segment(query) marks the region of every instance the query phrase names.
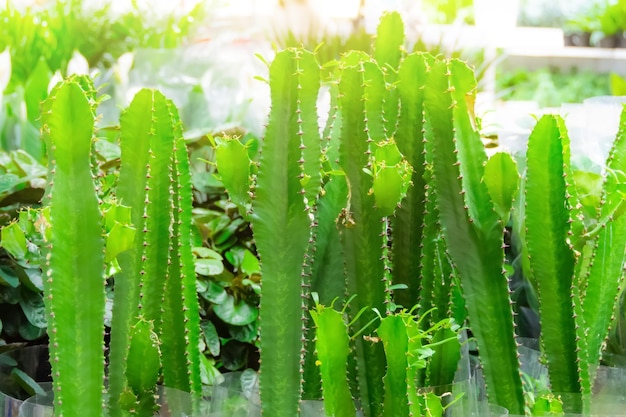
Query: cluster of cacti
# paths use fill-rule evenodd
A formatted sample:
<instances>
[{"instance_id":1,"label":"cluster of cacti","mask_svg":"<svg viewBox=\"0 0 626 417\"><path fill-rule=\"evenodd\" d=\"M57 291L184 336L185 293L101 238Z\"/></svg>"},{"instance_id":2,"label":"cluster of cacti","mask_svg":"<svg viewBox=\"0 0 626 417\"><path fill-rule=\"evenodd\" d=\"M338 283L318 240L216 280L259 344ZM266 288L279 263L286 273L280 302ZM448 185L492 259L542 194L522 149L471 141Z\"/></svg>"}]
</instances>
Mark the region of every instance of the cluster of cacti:
<instances>
[{"instance_id":1,"label":"cluster of cacti","mask_svg":"<svg viewBox=\"0 0 626 417\"><path fill-rule=\"evenodd\" d=\"M312 54L298 49L282 50L269 68L273 107L255 182L246 148L235 139L224 139L217 149L218 167L234 201L250 214L262 264L261 395L266 416L296 416L299 398L326 397L328 415L354 415L353 397L367 416L418 414L413 384L448 384L456 369L436 362L437 373L419 371L406 376L408 348L384 340L406 317L393 314L399 305L408 308L416 304L422 331L448 316L463 324L467 318L477 345L489 400L519 414L534 407L525 403L505 261L504 237L514 200L518 198L515 230L522 234L525 270L539 293L543 345L553 393L575 394L565 405L565 411L588 410L594 367L599 359L623 276L626 235L623 212L624 153L623 124L609 159L602 200L594 218L584 218L569 165L569 145L563 123L557 116L542 119L531 136L522 186L515 161L508 153L498 153L488 158L480 138L474 113L476 82L472 71L464 62L440 60L426 54L404 54L400 16L388 13L380 24L374 58L356 50L340 59L330 86L331 106L326 125L320 130L315 103L319 88L319 69ZM316 293L321 305L336 305L336 299L355 298L340 312L317 305L311 313L318 327L316 358L305 309L313 309L309 294ZM401 381L403 392L391 399L383 394L394 382ZM383 346L405 352L384 358ZM382 343L373 343L376 326ZM451 335L439 334L432 340L445 340ZM378 322L375 311L388 316ZM253 198L247 194L251 183Z\"/></svg>"},{"instance_id":2,"label":"cluster of cacti","mask_svg":"<svg viewBox=\"0 0 626 417\"><path fill-rule=\"evenodd\" d=\"M382 343L374 343L379 316L394 312L400 304L408 308L419 303L423 331L453 312L462 322L466 313L462 303L452 303L458 294L457 279L444 242L438 211L449 209L434 190L435 141L429 139L442 117L450 127L453 122L451 101L472 92L473 73L463 63L439 61L427 54L405 55L398 14L384 16L378 34L388 39L377 42L376 59L356 50L347 54L337 63L336 82L330 85L331 107L327 125L321 130L315 105L318 96L320 69L312 53L294 48L279 52L270 67L272 109L251 196L246 195L251 163L245 148L237 139L224 138L217 148L218 168L227 189L233 193L233 200L249 211L263 275L261 310L261 398L265 416L297 416L299 398L319 398L321 386L307 310L314 308L309 294L317 292L321 304L331 305L334 299L356 296L345 309L350 318L350 334L360 333L348 345L353 353L341 367L349 372L349 395L356 397L365 416L390 415L396 406L385 402L384 377L390 373ZM519 373L513 333L513 321L504 277L502 283L474 284L481 292L495 285L503 296L480 301L492 317L482 317L470 308L470 319L479 324L486 320L485 331L511 331L511 355L486 365ZM452 366L437 364L449 372L415 371L416 385L451 384L459 355L445 356L442 343L439 358L452 361ZM457 182L456 161L442 174ZM443 134L441 142L454 149L453 136ZM411 390L405 387L406 397L400 400L409 403ZM467 113L465 122L470 122L469 106L460 108ZM523 403L513 402L513 409L522 410ZM496 271L503 277L499 260ZM448 100L445 110L437 107ZM456 95L451 81L458 83ZM434 307L432 315L424 314ZM504 257L499 243L499 256Z\"/></svg>"},{"instance_id":3,"label":"cluster of cacti","mask_svg":"<svg viewBox=\"0 0 626 417\"><path fill-rule=\"evenodd\" d=\"M50 347L55 399L55 413L59 416L103 416L105 363L104 346L105 262L117 262L119 271L115 276L111 342L107 369L110 416L132 415L153 416L155 407L156 382L200 396L199 314L191 242L191 211L192 199L188 157L177 112L173 104L159 92L147 89L139 92L121 119L122 164L117 191L117 203L109 203L106 215L99 200L93 175L91 151L93 146L96 95L88 78L73 77L57 85L44 104L43 132L48 141L51 178L48 199L50 207L50 242L45 294L49 320Z\"/></svg>"}]
</instances>

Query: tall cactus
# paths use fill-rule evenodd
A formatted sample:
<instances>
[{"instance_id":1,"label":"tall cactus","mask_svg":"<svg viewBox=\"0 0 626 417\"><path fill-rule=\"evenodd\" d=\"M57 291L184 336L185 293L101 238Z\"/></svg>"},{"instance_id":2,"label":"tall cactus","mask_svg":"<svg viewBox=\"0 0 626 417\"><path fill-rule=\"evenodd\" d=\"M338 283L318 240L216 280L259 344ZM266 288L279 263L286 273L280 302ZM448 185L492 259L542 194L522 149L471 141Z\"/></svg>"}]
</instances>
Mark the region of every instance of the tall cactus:
<instances>
[{"instance_id":1,"label":"tall cactus","mask_svg":"<svg viewBox=\"0 0 626 417\"><path fill-rule=\"evenodd\" d=\"M540 303L540 314L542 330L541 339L546 354L552 390L561 393L578 393L581 389L579 378L576 325L571 290L573 284L574 264L574 251L568 243L570 231L570 211L567 202L567 179L564 175L564 166L569 166L569 140L563 126L563 120L554 116L544 116L537 124L529 140L527 156L527 167L525 193L526 234L532 278L538 288ZM581 404L569 404L571 412L581 411Z\"/></svg>"},{"instance_id":2,"label":"tall cactus","mask_svg":"<svg viewBox=\"0 0 626 417\"><path fill-rule=\"evenodd\" d=\"M261 353L262 357L260 379L261 399L265 415L292 417L298 414L298 403L300 396L303 341L303 270L312 224L308 211L316 198L315 187L319 188L320 154L321 142L318 131L315 105L319 88L319 67L311 53L300 50L288 50L277 54L270 68L270 81L272 105L254 192L252 223L263 276L261 308Z\"/></svg>"},{"instance_id":3,"label":"tall cactus","mask_svg":"<svg viewBox=\"0 0 626 417\"><path fill-rule=\"evenodd\" d=\"M125 381L128 374L145 365L128 360L132 326L139 319L149 321L159 341L163 366L163 380L166 385L196 394L200 394L199 310L195 287L195 275L191 250L191 185L188 159L177 112L172 102L155 90L145 89L139 92L121 119L121 132L122 161L117 196L122 203L132 207L132 223L137 231L133 248L118 258L122 269L116 280L112 328L109 381L111 415L121 414L120 399L134 394L141 403L140 393L130 391Z\"/></svg>"},{"instance_id":4,"label":"tall cactus","mask_svg":"<svg viewBox=\"0 0 626 417\"><path fill-rule=\"evenodd\" d=\"M376 308L381 311L385 311L386 284L383 280L385 275L381 251L384 244L382 216L375 208L375 197L370 192L373 183L372 178L362 170L371 166L370 155L372 151L372 143L386 139L383 124L383 100L385 87L382 73L376 64L351 53L342 62L341 78L339 82L339 104L341 109L342 125L340 151L340 165L346 175L349 187L349 199L341 232L349 292L356 295L353 308L359 312L363 307ZM384 374L384 353L381 345L372 345L359 338L356 342L357 366L360 394L364 400L362 404L365 417L378 416L382 408L383 392L380 382ZM364 327L374 317L371 311L361 317L355 324L357 329Z\"/></svg>"},{"instance_id":5,"label":"tall cactus","mask_svg":"<svg viewBox=\"0 0 626 417\"><path fill-rule=\"evenodd\" d=\"M44 133L49 139L53 157L49 159L51 181L50 188L50 219L51 235L45 292L49 322L50 354L53 371L53 387L55 395L55 407L59 416L67 417L88 415L97 416L103 413L104 355L103 322L105 302L104 291L104 254L103 221L92 173L90 154L92 144L94 120L94 107L84 89L85 79L72 78L55 88L47 100L48 113L44 117Z\"/></svg>"},{"instance_id":6,"label":"tall cactus","mask_svg":"<svg viewBox=\"0 0 626 417\"><path fill-rule=\"evenodd\" d=\"M596 225L593 230L585 230L585 225L579 218L576 186L571 174L568 136L562 118L546 115L540 119L529 139L525 188L525 237L531 269L531 281L538 290L542 330L541 338L549 373L552 391L570 395L563 408L571 412L588 412L592 406L591 397L594 368L599 362L603 342L607 337L609 326L623 279L623 267L626 256L626 236L623 212L624 200L623 189L625 164L625 137L626 113L622 112L619 131L607 161L607 173L604 180L601 203L595 219L587 223Z\"/></svg>"},{"instance_id":7,"label":"tall cactus","mask_svg":"<svg viewBox=\"0 0 626 417\"><path fill-rule=\"evenodd\" d=\"M490 400L508 408L512 413L523 413L524 401L514 333L513 315L508 292L508 282L503 270L504 256L502 245L504 226L496 211L483 180L486 155L478 134L473 125L473 99L475 91L475 81L471 70L461 61L437 62L430 67L425 95L429 140L433 141L434 188L447 247L458 272L469 316L470 326L476 337ZM494 344L491 340L495 335L499 335L499 342Z\"/></svg>"}]
</instances>

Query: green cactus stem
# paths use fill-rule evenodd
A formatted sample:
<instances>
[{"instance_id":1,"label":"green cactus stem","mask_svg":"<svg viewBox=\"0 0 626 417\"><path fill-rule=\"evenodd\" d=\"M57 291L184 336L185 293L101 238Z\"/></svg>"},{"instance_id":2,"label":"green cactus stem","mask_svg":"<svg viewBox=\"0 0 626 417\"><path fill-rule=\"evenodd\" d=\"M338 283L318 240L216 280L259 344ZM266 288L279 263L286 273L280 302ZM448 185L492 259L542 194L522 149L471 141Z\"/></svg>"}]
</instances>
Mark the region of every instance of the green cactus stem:
<instances>
[{"instance_id":1,"label":"green cactus stem","mask_svg":"<svg viewBox=\"0 0 626 417\"><path fill-rule=\"evenodd\" d=\"M349 294L357 295L351 306L352 311L374 308L385 312L385 297L387 285L383 280L385 275L385 263L381 256L384 243L381 216L375 207L375 198L370 192L373 178L362 170L370 166L371 143L385 140L382 116L383 112L382 106L385 88L381 70L363 54L349 53L341 63L341 78L339 84L339 101L342 123L339 164L345 173L349 188L349 201L341 222L342 241ZM383 395L382 378L384 374L384 352L380 344L372 344L358 337L355 341L357 361L357 376L364 415L368 417L377 416L382 412ZM374 316L373 311L367 311L355 322L355 329L365 328Z\"/></svg>"},{"instance_id":2,"label":"green cactus stem","mask_svg":"<svg viewBox=\"0 0 626 417\"><path fill-rule=\"evenodd\" d=\"M105 302L104 283L104 255L103 222L92 174L90 151L92 143L94 120L94 110L79 78L71 78L56 87L48 99L46 119L44 129L49 138L53 157L49 160L51 180L50 193L50 223L51 233L45 293L49 324L50 350L56 415L66 417L103 416L104 364L103 322Z\"/></svg>"},{"instance_id":3,"label":"green cactus stem","mask_svg":"<svg viewBox=\"0 0 626 417\"><path fill-rule=\"evenodd\" d=\"M527 155L527 166L525 190L526 238L530 260L531 272L539 294L542 332L541 341L546 357L552 391L559 393L580 393L581 389L578 366L572 366L578 363L576 326L571 288L574 271L574 252L568 242L570 213L567 203L567 186L564 174L564 166L569 165L569 140L563 126L563 121L557 116L548 115L541 118L535 127L529 139ZM570 401L566 404L570 412L582 412L582 404Z\"/></svg>"},{"instance_id":4,"label":"green cactus stem","mask_svg":"<svg viewBox=\"0 0 626 417\"><path fill-rule=\"evenodd\" d=\"M503 269L504 255L502 244L504 226L496 212L483 179L486 155L478 133L473 126L473 102L475 91L475 81L471 70L462 62L453 60L449 63L437 62L431 66L427 78L425 97L429 139L433 141L433 156L434 188L447 247L458 272L468 312L471 330L475 335L484 372L489 399L517 414L524 413L524 400L513 328L513 315L508 294L508 283ZM497 344L492 340L498 336Z\"/></svg>"},{"instance_id":5,"label":"green cactus stem","mask_svg":"<svg viewBox=\"0 0 626 417\"><path fill-rule=\"evenodd\" d=\"M314 155L320 171L320 140L310 140L305 137L318 132L315 105L319 88L319 68L312 54L304 51L291 49L277 54L270 68L270 84L272 105L257 178L253 203L252 224L262 269L261 334L260 346L262 357L260 380L261 393L264 415L280 417L292 417L297 415L301 388L303 313L302 287L303 281L303 267L312 226L304 196L312 196L311 191L306 185L306 181L313 182L315 168L302 158ZM306 128L314 131L305 135ZM317 146L317 151L309 148Z\"/></svg>"}]
</instances>

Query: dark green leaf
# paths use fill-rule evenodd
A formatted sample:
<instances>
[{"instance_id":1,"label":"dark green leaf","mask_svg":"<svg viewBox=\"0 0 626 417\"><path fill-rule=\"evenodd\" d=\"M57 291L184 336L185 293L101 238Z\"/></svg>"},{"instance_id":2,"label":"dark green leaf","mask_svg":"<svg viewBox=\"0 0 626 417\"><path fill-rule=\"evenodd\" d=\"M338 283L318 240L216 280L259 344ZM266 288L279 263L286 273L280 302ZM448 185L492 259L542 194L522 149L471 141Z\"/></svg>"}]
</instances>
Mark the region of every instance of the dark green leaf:
<instances>
[{"instance_id":1,"label":"dark green leaf","mask_svg":"<svg viewBox=\"0 0 626 417\"><path fill-rule=\"evenodd\" d=\"M16 288L19 284L19 279L15 273L14 270L7 266L3 265L0 268L0 284L11 287Z\"/></svg>"},{"instance_id":2,"label":"dark green leaf","mask_svg":"<svg viewBox=\"0 0 626 417\"><path fill-rule=\"evenodd\" d=\"M217 316L225 322L233 325L242 326L251 323L257 319L258 315L258 310L254 307L242 301L236 302L234 296L229 295L223 303L214 306L214 310Z\"/></svg>"},{"instance_id":3,"label":"dark green leaf","mask_svg":"<svg viewBox=\"0 0 626 417\"><path fill-rule=\"evenodd\" d=\"M201 326L206 344L212 356L218 357L220 353L220 340L215 327L211 321L202 321Z\"/></svg>"},{"instance_id":4,"label":"dark green leaf","mask_svg":"<svg viewBox=\"0 0 626 417\"><path fill-rule=\"evenodd\" d=\"M42 295L37 292L33 292L23 288L22 290L19 304L27 319L33 326L41 328L46 328L47 324L45 307Z\"/></svg>"}]
</instances>

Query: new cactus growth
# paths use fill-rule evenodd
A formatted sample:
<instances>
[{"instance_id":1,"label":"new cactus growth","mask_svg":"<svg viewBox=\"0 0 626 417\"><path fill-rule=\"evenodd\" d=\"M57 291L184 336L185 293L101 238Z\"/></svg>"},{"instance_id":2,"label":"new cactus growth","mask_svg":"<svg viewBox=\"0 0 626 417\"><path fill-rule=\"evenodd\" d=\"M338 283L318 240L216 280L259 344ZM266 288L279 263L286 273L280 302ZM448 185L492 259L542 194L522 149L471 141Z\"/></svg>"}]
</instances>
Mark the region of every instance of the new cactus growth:
<instances>
[{"instance_id":1,"label":"new cactus growth","mask_svg":"<svg viewBox=\"0 0 626 417\"><path fill-rule=\"evenodd\" d=\"M111 204L105 220L92 175L91 150L94 133L95 95L88 78L69 78L55 88L44 105L43 130L49 145L51 183L49 193L51 235L47 270L46 305L49 316L50 349L53 372L56 415L65 417L91 415L98 416L104 414L104 339L103 328L105 295L104 290L105 234L107 230L107 262L117 257L122 272L116 276L112 335L108 370L109 416L126 415L151 416L156 411L155 390L157 382L192 393L198 399L200 392L199 310L195 286L195 274L191 249L191 187L188 158L176 109L161 93L151 90L140 91L122 119L122 168L116 197L126 206ZM190 415L194 410L181 410Z\"/></svg>"}]
</instances>

